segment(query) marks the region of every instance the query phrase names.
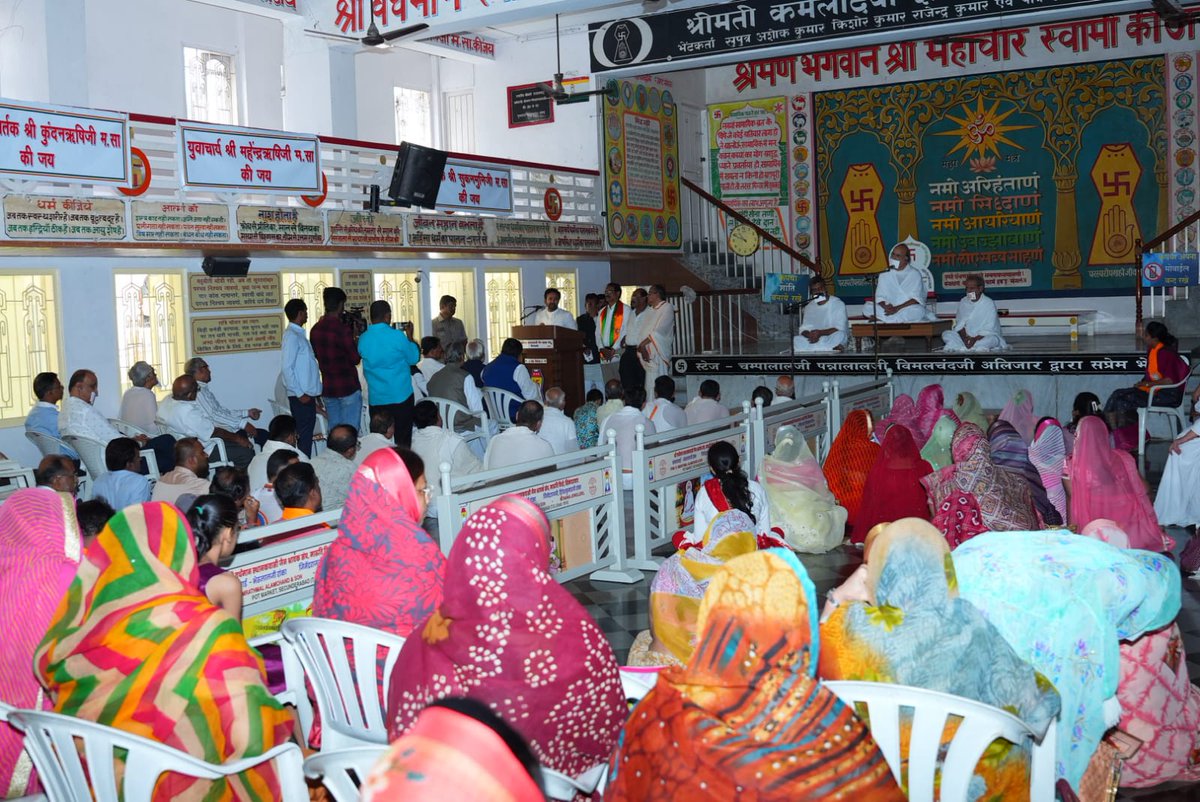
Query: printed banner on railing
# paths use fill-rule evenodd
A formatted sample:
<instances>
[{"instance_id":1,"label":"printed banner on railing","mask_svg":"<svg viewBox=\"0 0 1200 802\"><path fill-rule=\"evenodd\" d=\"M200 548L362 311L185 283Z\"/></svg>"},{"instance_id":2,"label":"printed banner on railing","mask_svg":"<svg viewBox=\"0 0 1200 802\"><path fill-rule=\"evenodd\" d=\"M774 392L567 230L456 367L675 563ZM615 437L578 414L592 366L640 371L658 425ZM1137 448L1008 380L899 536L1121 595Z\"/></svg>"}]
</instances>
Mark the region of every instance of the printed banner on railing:
<instances>
[{"instance_id":1,"label":"printed banner on railing","mask_svg":"<svg viewBox=\"0 0 1200 802\"><path fill-rule=\"evenodd\" d=\"M180 146L179 157L182 168L181 184L186 188L202 188L237 191L280 192L295 194L304 192L320 194L322 190L319 140L316 136L191 122L180 122L177 126Z\"/></svg>"},{"instance_id":2,"label":"printed banner on railing","mask_svg":"<svg viewBox=\"0 0 1200 802\"><path fill-rule=\"evenodd\" d=\"M743 214L756 225L784 242L789 242L788 227L783 223L788 203L787 100L783 96L716 104L708 106L711 183L713 195Z\"/></svg>"},{"instance_id":3,"label":"printed banner on railing","mask_svg":"<svg viewBox=\"0 0 1200 802\"><path fill-rule=\"evenodd\" d=\"M0 99L0 173L31 177L129 184L131 169L127 117L123 114L31 104Z\"/></svg>"},{"instance_id":4,"label":"printed banner on railing","mask_svg":"<svg viewBox=\"0 0 1200 802\"><path fill-rule=\"evenodd\" d=\"M456 160L448 159L444 170L437 200L437 208L479 212L511 213L513 209L511 181L511 171L499 168L485 167Z\"/></svg>"},{"instance_id":5,"label":"printed banner on railing","mask_svg":"<svg viewBox=\"0 0 1200 802\"><path fill-rule=\"evenodd\" d=\"M133 205L132 224L134 240L176 242L228 242L230 238L230 216L227 206L216 204L202 204L178 201L167 202L147 201L135 201Z\"/></svg>"},{"instance_id":6,"label":"printed banner on railing","mask_svg":"<svg viewBox=\"0 0 1200 802\"><path fill-rule=\"evenodd\" d=\"M4 225L7 236L13 239L70 240L120 240L125 238L125 203L114 199L37 196L26 197L10 196L3 199Z\"/></svg>"},{"instance_id":7,"label":"printed banner on railing","mask_svg":"<svg viewBox=\"0 0 1200 802\"><path fill-rule=\"evenodd\" d=\"M678 123L670 81L656 77L648 80L616 80L616 91L605 97L602 116L605 189L609 246L626 249L678 249L681 244L679 192L680 181L679 170Z\"/></svg>"}]
</instances>

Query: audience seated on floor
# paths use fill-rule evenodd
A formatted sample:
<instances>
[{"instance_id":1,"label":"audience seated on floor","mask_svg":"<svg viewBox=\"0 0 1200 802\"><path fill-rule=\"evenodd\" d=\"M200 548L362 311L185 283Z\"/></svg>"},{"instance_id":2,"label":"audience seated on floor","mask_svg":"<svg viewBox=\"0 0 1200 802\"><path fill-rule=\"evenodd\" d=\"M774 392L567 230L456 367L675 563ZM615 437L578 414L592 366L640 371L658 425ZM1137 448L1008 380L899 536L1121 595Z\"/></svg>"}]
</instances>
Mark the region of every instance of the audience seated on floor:
<instances>
[{"instance_id":1,"label":"audience seated on floor","mask_svg":"<svg viewBox=\"0 0 1200 802\"><path fill-rule=\"evenodd\" d=\"M394 414L388 409L375 409L370 412L369 423L369 432L361 438L355 460L356 464L360 465L376 450L395 448L395 421Z\"/></svg>"},{"instance_id":2,"label":"audience seated on floor","mask_svg":"<svg viewBox=\"0 0 1200 802\"><path fill-rule=\"evenodd\" d=\"M685 409L686 419L689 426L718 420L729 416L729 409L720 404L721 396L719 383L711 378L701 382L698 395L690 401Z\"/></svg>"},{"instance_id":3,"label":"audience seated on floor","mask_svg":"<svg viewBox=\"0 0 1200 802\"><path fill-rule=\"evenodd\" d=\"M931 466L923 459L910 431L900 424L892 424L885 432L880 452L867 476L863 492L863 499L851 531L851 543L862 546L868 532L881 522L910 517L928 520L930 516L929 502L921 480L931 473Z\"/></svg>"},{"instance_id":4,"label":"audience seated on floor","mask_svg":"<svg viewBox=\"0 0 1200 802\"><path fill-rule=\"evenodd\" d=\"M210 761L223 762L259 755L290 739L294 719L266 689L261 658L247 644L238 621L215 606L197 589L200 579L195 545L181 513L168 504L152 503L123 509L87 550L34 655L33 666L56 711L129 731ZM273 766L267 764L244 774L211 782L167 773L155 788L155 799L280 796ZM130 564L140 566L134 575L127 570Z\"/></svg>"},{"instance_id":5,"label":"audience seated on floor","mask_svg":"<svg viewBox=\"0 0 1200 802\"><path fill-rule=\"evenodd\" d=\"M544 415L542 405L536 401L525 401L519 406L515 418L515 424L491 438L485 455L484 464L486 470L519 465L538 459L555 455L553 448L549 443L538 436Z\"/></svg>"},{"instance_id":6,"label":"audience seated on floor","mask_svg":"<svg viewBox=\"0 0 1200 802\"><path fill-rule=\"evenodd\" d=\"M449 464L451 477L459 478L483 471L483 465L463 437L445 427L435 403L429 399L418 403L414 408L413 418L415 427L411 444L413 452L418 455L429 470L428 484L431 496L441 495L440 466L444 463ZM426 513L433 518L437 517L436 505L430 504Z\"/></svg>"},{"instance_id":7,"label":"audience seated on floor","mask_svg":"<svg viewBox=\"0 0 1200 802\"><path fill-rule=\"evenodd\" d=\"M160 477L153 490L151 500L176 504L183 495L201 496L207 493L210 483L208 454L202 443L194 437L185 437L175 443L175 468Z\"/></svg>"},{"instance_id":8,"label":"audience seated on floor","mask_svg":"<svg viewBox=\"0 0 1200 802\"><path fill-rule=\"evenodd\" d=\"M988 428L989 447L993 463L1003 470L1007 470L1027 483L1039 520L1046 526L1065 526L1066 520L1050 500L1040 474L1030 459L1030 448L1017 431L1008 421L999 418Z\"/></svg>"},{"instance_id":9,"label":"audience seated on floor","mask_svg":"<svg viewBox=\"0 0 1200 802\"><path fill-rule=\"evenodd\" d=\"M854 526L863 500L863 494L868 476L880 452L880 446L873 440L874 422L868 410L853 410L847 415L831 445L823 467L823 472L830 489L841 506L847 510L847 526Z\"/></svg>"},{"instance_id":10,"label":"audience seated on floor","mask_svg":"<svg viewBox=\"0 0 1200 802\"><path fill-rule=\"evenodd\" d=\"M795 427L783 426L776 432L774 451L762 459L760 477L767 499L770 519L781 532L787 546L799 552L824 553L842 543L846 526L847 512L838 502L828 487L820 465L802 434Z\"/></svg>"},{"instance_id":11,"label":"audience seated on floor","mask_svg":"<svg viewBox=\"0 0 1200 802\"><path fill-rule=\"evenodd\" d=\"M25 421L25 430L41 433L60 440L58 401L62 400L64 392L63 386L57 375L51 372L43 372L36 375L33 382L33 391L36 401ZM65 444L60 447L61 452L78 461L78 455Z\"/></svg>"},{"instance_id":12,"label":"audience seated on floor","mask_svg":"<svg viewBox=\"0 0 1200 802\"><path fill-rule=\"evenodd\" d=\"M393 740L410 731L429 702L448 696L467 695L490 706L527 740L542 765L572 777L609 761L628 712L615 657L601 630L580 603L549 574L552 541L549 522L541 510L524 498L509 495L485 506L466 519L446 561L444 597L430 617L415 628L403 647L392 676L387 707L389 735Z\"/></svg>"},{"instance_id":13,"label":"audience seated on floor","mask_svg":"<svg viewBox=\"0 0 1200 802\"><path fill-rule=\"evenodd\" d=\"M421 527L428 501L425 463L412 451L394 448L378 450L362 463L353 479L339 525L339 533L324 554L316 570L312 614L386 631L407 638L434 613L442 600L445 560L437 542Z\"/></svg>"},{"instance_id":14,"label":"audience seated on floor","mask_svg":"<svg viewBox=\"0 0 1200 802\"><path fill-rule=\"evenodd\" d=\"M285 467L302 461L303 456L300 452L289 449L280 449L273 452L267 462L267 481L261 486L251 491L251 498L255 499L259 506L259 511L264 523L270 524L282 520L283 509L275 493L275 483L279 474Z\"/></svg>"},{"instance_id":15,"label":"audience seated on floor","mask_svg":"<svg viewBox=\"0 0 1200 802\"><path fill-rule=\"evenodd\" d=\"M115 509L119 510L132 505L151 501L151 486L148 478L138 472L141 460L140 447L136 441L127 437L118 437L109 442L105 448L105 464L108 472L93 481L92 496L104 500Z\"/></svg>"},{"instance_id":16,"label":"audience seated on floor","mask_svg":"<svg viewBox=\"0 0 1200 802\"><path fill-rule=\"evenodd\" d=\"M337 509L343 506L351 480L357 468L355 459L358 443L357 428L348 424L338 424L331 429L326 439L326 448L311 458L311 463L321 484L323 504L327 509Z\"/></svg>"},{"instance_id":17,"label":"audience seated on floor","mask_svg":"<svg viewBox=\"0 0 1200 802\"><path fill-rule=\"evenodd\" d=\"M728 442L720 441L708 448L707 461L712 477L705 481L696 495L693 523L690 533L686 531L675 533L676 545L700 543L711 522L721 513L734 509L739 510L749 517L753 524L756 536L765 539L762 545L781 545L782 535L772 531L769 506L765 490L759 482L750 479L740 465L740 457L736 448Z\"/></svg>"}]
</instances>

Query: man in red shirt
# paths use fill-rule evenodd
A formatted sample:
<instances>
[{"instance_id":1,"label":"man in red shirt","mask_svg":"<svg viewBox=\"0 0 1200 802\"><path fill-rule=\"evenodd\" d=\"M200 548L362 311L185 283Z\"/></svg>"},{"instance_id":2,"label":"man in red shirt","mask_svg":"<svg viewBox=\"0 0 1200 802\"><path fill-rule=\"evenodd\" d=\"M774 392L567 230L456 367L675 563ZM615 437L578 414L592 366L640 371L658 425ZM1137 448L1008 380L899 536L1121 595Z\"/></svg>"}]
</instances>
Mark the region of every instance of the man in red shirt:
<instances>
[{"instance_id":1,"label":"man in red shirt","mask_svg":"<svg viewBox=\"0 0 1200 802\"><path fill-rule=\"evenodd\" d=\"M310 341L321 372L324 402L330 431L339 424L352 425L357 430L361 428L362 394L357 368L360 358L351 327L342 320L347 297L344 291L337 287L327 287L322 294L326 314L311 328Z\"/></svg>"}]
</instances>

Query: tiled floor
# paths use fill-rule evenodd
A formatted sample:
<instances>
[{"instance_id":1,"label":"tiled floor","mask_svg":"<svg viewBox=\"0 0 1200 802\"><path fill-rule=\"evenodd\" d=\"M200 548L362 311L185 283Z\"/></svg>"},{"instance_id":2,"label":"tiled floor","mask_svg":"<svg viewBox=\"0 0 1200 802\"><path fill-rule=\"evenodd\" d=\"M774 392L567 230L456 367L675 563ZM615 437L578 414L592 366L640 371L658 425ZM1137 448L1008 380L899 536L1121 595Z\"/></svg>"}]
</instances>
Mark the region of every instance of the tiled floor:
<instances>
[{"instance_id":1,"label":"tiled floor","mask_svg":"<svg viewBox=\"0 0 1200 802\"><path fill-rule=\"evenodd\" d=\"M648 628L648 596L652 575L648 574L644 580L632 585L597 582L584 578L567 583L566 587L586 606L608 638L620 662L624 663L630 647L638 633ZM843 546L822 555L798 555L808 571L820 598L852 573L861 561L861 551L849 546ZM1200 581L1184 576L1182 606L1178 621L1183 635L1190 675L1194 683L1200 684ZM1142 802L1173 802L1200 801L1200 784L1186 787L1164 786L1141 791L1123 790L1118 800L1138 800ZM1154 442L1147 451L1147 474L1152 484L1156 485L1166 453L1166 444ZM1169 529L1176 542L1176 555L1187 541L1186 530ZM627 508L627 531L632 532L629 517L631 504Z\"/></svg>"}]
</instances>

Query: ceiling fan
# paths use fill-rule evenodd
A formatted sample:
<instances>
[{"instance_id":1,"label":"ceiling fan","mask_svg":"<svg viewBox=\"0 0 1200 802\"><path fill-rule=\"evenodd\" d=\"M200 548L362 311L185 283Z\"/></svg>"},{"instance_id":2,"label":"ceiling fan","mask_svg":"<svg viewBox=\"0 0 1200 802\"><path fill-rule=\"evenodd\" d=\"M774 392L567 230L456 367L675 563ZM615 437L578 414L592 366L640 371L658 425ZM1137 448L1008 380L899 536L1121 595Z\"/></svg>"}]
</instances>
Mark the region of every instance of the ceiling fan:
<instances>
[{"instance_id":1,"label":"ceiling fan","mask_svg":"<svg viewBox=\"0 0 1200 802\"><path fill-rule=\"evenodd\" d=\"M339 40L359 42L364 46L387 49L393 41L421 32L429 28L429 23L419 23L384 32L380 31L373 19L362 38L352 36L327 32L314 29L306 29L306 32L320 37Z\"/></svg>"},{"instance_id":2,"label":"ceiling fan","mask_svg":"<svg viewBox=\"0 0 1200 802\"><path fill-rule=\"evenodd\" d=\"M580 92L568 92L563 84L564 76L561 66L561 42L559 24L559 15L555 14L555 21L556 59L557 68L552 82L542 82L535 85L557 104L577 103L595 95L609 95L615 90L615 86Z\"/></svg>"}]
</instances>

